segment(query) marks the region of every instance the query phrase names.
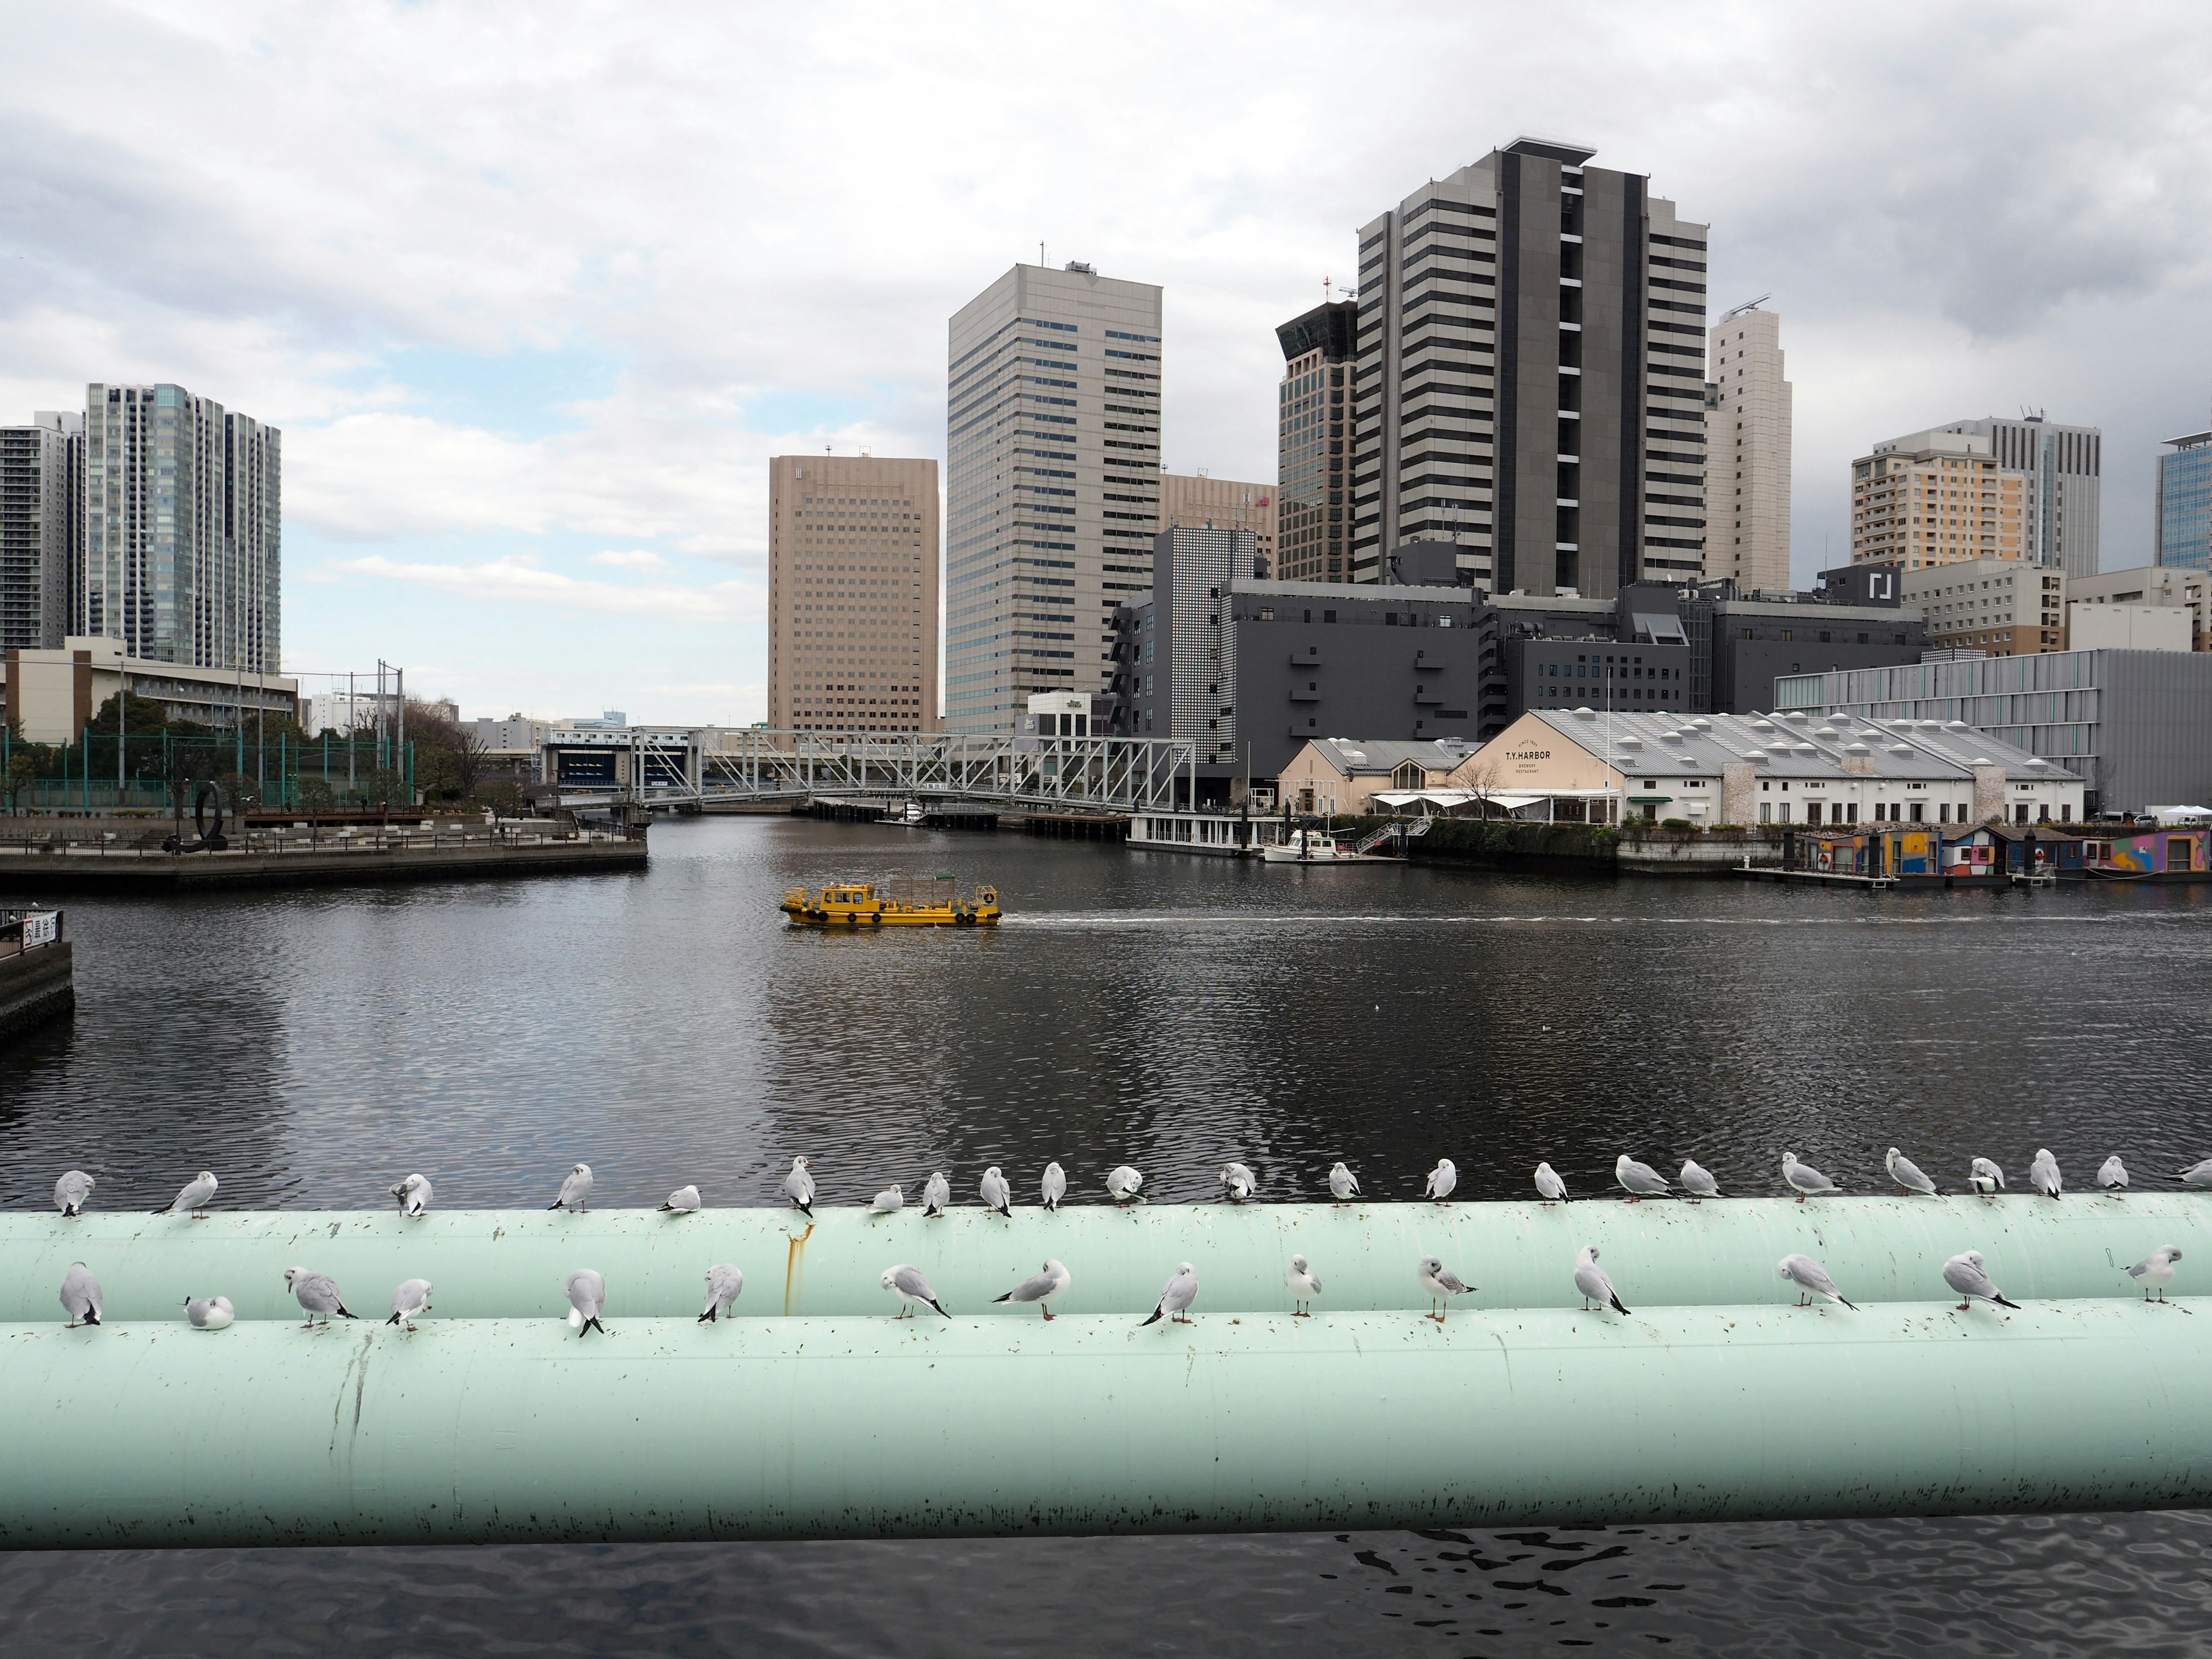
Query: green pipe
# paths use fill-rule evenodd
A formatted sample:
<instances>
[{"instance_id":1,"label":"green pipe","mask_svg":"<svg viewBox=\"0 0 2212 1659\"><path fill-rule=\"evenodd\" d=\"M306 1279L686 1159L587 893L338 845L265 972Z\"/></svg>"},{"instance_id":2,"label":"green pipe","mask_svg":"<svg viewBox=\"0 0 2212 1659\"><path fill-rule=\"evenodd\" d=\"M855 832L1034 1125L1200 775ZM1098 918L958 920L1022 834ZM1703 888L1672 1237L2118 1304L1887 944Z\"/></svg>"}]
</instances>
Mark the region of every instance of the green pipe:
<instances>
[{"instance_id":1,"label":"green pipe","mask_svg":"<svg viewBox=\"0 0 2212 1659\"><path fill-rule=\"evenodd\" d=\"M376 1322L313 1331L264 1322L204 1334L175 1324L1 1328L0 1545L15 1547L664 1540L1423 1528L2185 1507L2212 1504L2212 1300L2159 1308L2118 1301L2040 1304L2010 1316L1929 1302L1848 1310L1761 1307L1661 1310L1624 1321L1545 1309L1455 1315L1442 1328L1415 1314L1200 1316L1192 1327L1075 1317L1015 1328L988 1320L626 1320L611 1308L608 1335L575 1336L562 1321L423 1322L414 1334Z\"/></svg>"},{"instance_id":2,"label":"green pipe","mask_svg":"<svg viewBox=\"0 0 2212 1659\"><path fill-rule=\"evenodd\" d=\"M347 1212L216 1212L205 1219L96 1211L71 1221L53 1213L0 1215L0 1322L50 1319L61 1277L73 1260L90 1264L118 1320L169 1319L187 1295L228 1294L243 1319L289 1317L282 1272L298 1264L332 1275L357 1312L376 1312L403 1279L430 1279L442 1314L470 1319L563 1315L565 1277L578 1266L603 1273L613 1308L640 1316L696 1314L703 1305L705 1269L731 1261L747 1273L740 1316L870 1315L895 1308L879 1275L899 1261L921 1266L954 1312L979 1312L1051 1256L1065 1262L1073 1280L1054 1314L1146 1312L1179 1261L1198 1267L1200 1311L1291 1311L1284 1276L1291 1254L1304 1254L1323 1282L1320 1312L1426 1307L1414 1264L1431 1253L1478 1288L1468 1303L1486 1307L1577 1307L1571 1273L1577 1248L1594 1243L1629 1307L1753 1304L1795 1300L1774 1269L1786 1253L1814 1255L1853 1302L1920 1301L1944 1292L1940 1264L1962 1249L1982 1249L1994 1280L2014 1299L2139 1295L2124 1269L2163 1243L2183 1248L2180 1289L2212 1267L2212 1197L2179 1193L2046 1200L2037 1196L1643 1202L1277 1205L1075 1206L1054 1213L1018 1207L1009 1221L971 1204L927 1220L917 1205L880 1218L860 1210L817 1207L813 1223L791 1209L724 1208L680 1215L637 1208L569 1212L440 1210L410 1222L392 1210Z\"/></svg>"}]
</instances>

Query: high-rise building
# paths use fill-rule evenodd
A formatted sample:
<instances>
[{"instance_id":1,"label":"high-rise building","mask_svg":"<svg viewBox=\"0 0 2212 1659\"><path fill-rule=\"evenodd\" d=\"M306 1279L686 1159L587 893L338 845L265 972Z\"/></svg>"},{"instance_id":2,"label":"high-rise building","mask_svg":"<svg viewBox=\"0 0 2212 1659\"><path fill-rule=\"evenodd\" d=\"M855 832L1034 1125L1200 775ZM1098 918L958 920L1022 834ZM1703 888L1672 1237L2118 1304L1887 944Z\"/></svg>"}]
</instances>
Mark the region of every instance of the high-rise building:
<instances>
[{"instance_id":1,"label":"high-rise building","mask_svg":"<svg viewBox=\"0 0 2212 1659\"><path fill-rule=\"evenodd\" d=\"M1917 433L1882 443L1853 462L1851 562L1893 563L1905 570L1978 559L2019 561L2026 557L2027 478L2022 472L1999 467L1987 436L1944 430Z\"/></svg>"},{"instance_id":2,"label":"high-rise building","mask_svg":"<svg viewBox=\"0 0 2212 1659\"><path fill-rule=\"evenodd\" d=\"M2179 568L2205 570L2212 564L2212 429L2164 441L2172 452L2158 458L2155 564Z\"/></svg>"},{"instance_id":3,"label":"high-rise building","mask_svg":"<svg viewBox=\"0 0 2212 1659\"><path fill-rule=\"evenodd\" d=\"M1163 305L1159 286L1099 276L1090 265L1073 262L1060 271L1018 264L957 313L949 322L945 725L954 732L1012 731L1036 691L1105 692L1111 683L1115 605L1151 587L1152 539L1158 531Z\"/></svg>"},{"instance_id":4,"label":"high-rise building","mask_svg":"<svg viewBox=\"0 0 2212 1659\"><path fill-rule=\"evenodd\" d=\"M275 672L281 661L281 434L271 428L172 384L125 386L90 385L86 392L82 618L83 633L117 639L130 657L198 666Z\"/></svg>"},{"instance_id":5,"label":"high-rise building","mask_svg":"<svg viewBox=\"0 0 2212 1659\"><path fill-rule=\"evenodd\" d=\"M1350 470L1356 448L1355 348L1358 307L1356 301L1328 301L1276 329L1286 365L1279 392L1279 490L1276 507L1277 575L1283 580L1349 580Z\"/></svg>"},{"instance_id":6,"label":"high-rise building","mask_svg":"<svg viewBox=\"0 0 2212 1659\"><path fill-rule=\"evenodd\" d=\"M2051 423L2039 414L2018 418L1985 417L1953 422L1942 429L1988 438L1998 467L2024 473L2027 491L2024 526L2024 557L2074 577L2094 575L2100 568L2101 428Z\"/></svg>"},{"instance_id":7,"label":"high-rise building","mask_svg":"<svg viewBox=\"0 0 2212 1659\"><path fill-rule=\"evenodd\" d=\"M1903 572L1898 579L1903 605L1919 610L1925 617L1925 640L1929 647L1978 650L1993 658L2066 650L2067 579L2060 571L2026 559L1980 558L1929 564Z\"/></svg>"},{"instance_id":8,"label":"high-rise building","mask_svg":"<svg viewBox=\"0 0 2212 1659\"><path fill-rule=\"evenodd\" d=\"M1389 550L1414 540L1455 542L1465 574L1492 592L1612 597L1638 580L1681 583L1701 575L1705 548L1706 227L1679 219L1673 202L1650 195L1645 177L1588 166L1590 149L1524 138L1420 189L1360 231L1352 576L1381 580Z\"/></svg>"},{"instance_id":9,"label":"high-rise building","mask_svg":"<svg viewBox=\"0 0 2212 1659\"><path fill-rule=\"evenodd\" d=\"M1778 340L1778 315L1754 301L1726 313L1711 331L1709 368L1713 389L1709 412L1708 521L1705 571L1708 579L1733 578L1741 592L1786 591L1791 587L1791 484L1793 394Z\"/></svg>"},{"instance_id":10,"label":"high-rise building","mask_svg":"<svg viewBox=\"0 0 2212 1659\"><path fill-rule=\"evenodd\" d=\"M1273 485L1214 477L1204 473L1188 475L1164 472L1159 477L1160 499L1158 527L1162 532L1176 527L1215 527L1250 532L1255 537L1255 558L1272 572L1277 554L1279 522L1277 488Z\"/></svg>"},{"instance_id":11,"label":"high-rise building","mask_svg":"<svg viewBox=\"0 0 2212 1659\"><path fill-rule=\"evenodd\" d=\"M778 730L920 732L937 729L939 591L938 463L933 459L805 455L776 457L770 462L769 726Z\"/></svg>"},{"instance_id":12,"label":"high-rise building","mask_svg":"<svg viewBox=\"0 0 2212 1659\"><path fill-rule=\"evenodd\" d=\"M38 411L27 425L0 427L0 649L59 649L66 635L82 631L76 617L82 571L83 428L82 416L73 412Z\"/></svg>"}]
</instances>

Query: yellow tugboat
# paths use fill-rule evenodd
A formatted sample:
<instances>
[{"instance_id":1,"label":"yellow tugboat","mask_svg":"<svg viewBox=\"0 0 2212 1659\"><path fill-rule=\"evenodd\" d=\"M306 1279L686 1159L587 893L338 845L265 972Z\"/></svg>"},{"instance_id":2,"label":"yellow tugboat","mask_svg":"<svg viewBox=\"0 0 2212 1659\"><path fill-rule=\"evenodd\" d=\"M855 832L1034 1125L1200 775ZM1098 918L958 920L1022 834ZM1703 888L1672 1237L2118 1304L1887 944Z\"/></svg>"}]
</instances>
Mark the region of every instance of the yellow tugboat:
<instances>
[{"instance_id":1,"label":"yellow tugboat","mask_svg":"<svg viewBox=\"0 0 2212 1659\"><path fill-rule=\"evenodd\" d=\"M933 878L895 880L888 888L868 883L845 883L825 887L811 896L801 886L787 890L781 908L793 927L860 930L891 926L993 926L1000 919L995 887L978 884L966 900L959 897L953 876L941 875Z\"/></svg>"}]
</instances>

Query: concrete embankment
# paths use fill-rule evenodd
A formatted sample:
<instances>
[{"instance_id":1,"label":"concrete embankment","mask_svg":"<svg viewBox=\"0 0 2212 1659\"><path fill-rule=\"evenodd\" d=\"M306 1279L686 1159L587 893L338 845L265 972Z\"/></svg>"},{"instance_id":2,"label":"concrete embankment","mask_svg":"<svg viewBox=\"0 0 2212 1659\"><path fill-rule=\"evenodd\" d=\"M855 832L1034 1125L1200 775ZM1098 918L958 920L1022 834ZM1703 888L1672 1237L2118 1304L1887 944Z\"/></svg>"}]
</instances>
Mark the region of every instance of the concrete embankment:
<instances>
[{"instance_id":1,"label":"concrete embankment","mask_svg":"<svg viewBox=\"0 0 2212 1659\"><path fill-rule=\"evenodd\" d=\"M64 940L0 957L0 1042L74 1012L73 945Z\"/></svg>"},{"instance_id":2,"label":"concrete embankment","mask_svg":"<svg viewBox=\"0 0 2212 1659\"><path fill-rule=\"evenodd\" d=\"M526 842L475 840L428 845L361 843L286 847L280 850L238 849L174 854L137 848L101 850L83 844L0 849L0 890L150 894L254 888L496 878L522 876L643 869L647 860L647 842L641 836L582 836Z\"/></svg>"},{"instance_id":3,"label":"concrete embankment","mask_svg":"<svg viewBox=\"0 0 2212 1659\"><path fill-rule=\"evenodd\" d=\"M1563 873L1716 876L1739 870L1747 859L1755 869L1780 862L1781 840L1757 829L1727 830L1671 830L1656 826L1618 830L1603 825L1531 823L1496 819L1438 819L1426 832L1404 843L1410 863ZM1370 818L1347 821L1337 826L1343 836L1362 836L1392 821Z\"/></svg>"}]
</instances>

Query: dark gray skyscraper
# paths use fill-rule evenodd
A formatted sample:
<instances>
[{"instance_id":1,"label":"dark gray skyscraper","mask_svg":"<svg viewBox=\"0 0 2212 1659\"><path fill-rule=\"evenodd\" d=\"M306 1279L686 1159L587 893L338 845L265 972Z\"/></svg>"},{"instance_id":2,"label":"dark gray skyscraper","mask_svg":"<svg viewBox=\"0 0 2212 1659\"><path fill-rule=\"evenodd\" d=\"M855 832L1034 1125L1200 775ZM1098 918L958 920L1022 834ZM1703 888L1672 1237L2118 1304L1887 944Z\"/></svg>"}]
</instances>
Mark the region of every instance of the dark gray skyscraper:
<instances>
[{"instance_id":1,"label":"dark gray skyscraper","mask_svg":"<svg viewBox=\"0 0 2212 1659\"><path fill-rule=\"evenodd\" d=\"M1410 540L1456 543L1462 573L1492 591L1609 598L1635 581L1683 582L1702 574L1705 540L1706 227L1679 220L1673 202L1650 195L1644 176L1590 167L1586 147L1522 138L1418 191L1360 231L1353 579L1380 580L1384 555Z\"/></svg>"},{"instance_id":2,"label":"dark gray skyscraper","mask_svg":"<svg viewBox=\"0 0 2212 1659\"><path fill-rule=\"evenodd\" d=\"M60 649L67 635L80 631L75 609L81 572L83 437L81 417L71 412L39 411L27 425L0 427L0 649Z\"/></svg>"}]
</instances>

